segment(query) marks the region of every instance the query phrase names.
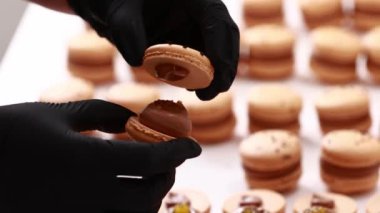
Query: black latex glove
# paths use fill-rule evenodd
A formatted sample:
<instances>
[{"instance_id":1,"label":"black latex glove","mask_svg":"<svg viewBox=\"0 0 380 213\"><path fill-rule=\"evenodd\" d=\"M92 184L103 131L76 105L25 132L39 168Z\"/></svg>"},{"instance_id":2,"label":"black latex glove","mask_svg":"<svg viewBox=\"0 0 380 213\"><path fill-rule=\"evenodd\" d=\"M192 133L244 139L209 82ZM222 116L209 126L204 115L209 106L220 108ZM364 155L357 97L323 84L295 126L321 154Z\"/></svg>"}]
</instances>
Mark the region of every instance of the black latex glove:
<instances>
[{"instance_id":1,"label":"black latex glove","mask_svg":"<svg viewBox=\"0 0 380 213\"><path fill-rule=\"evenodd\" d=\"M122 107L111 103L98 100L92 100L63 104L29 103L0 107L0 212L9 213L43 212L56 213L83 213L124 211L125 212L157 212L163 198L172 186L174 182L175 168L187 159L198 156L201 150L198 144L189 139L178 139L168 142L152 144L122 141L105 140L81 134L77 131L91 130L96 129L107 132L123 132L126 121L134 113ZM125 175L144 176L144 180L118 179L115 175Z\"/></svg>"},{"instance_id":2,"label":"black latex glove","mask_svg":"<svg viewBox=\"0 0 380 213\"><path fill-rule=\"evenodd\" d=\"M227 9L221 0L67 0L74 11L91 24L94 29L102 36L107 38L114 43L125 59L130 65L135 66L141 65L144 52L146 48L152 45L162 43L173 43L191 47L202 52L210 59L215 70L215 74L214 79L208 88L197 90L196 92L199 98L203 100L208 100L214 98L217 94L228 90L234 80L236 73L239 54L239 31L236 25L230 16Z\"/></svg>"}]
</instances>

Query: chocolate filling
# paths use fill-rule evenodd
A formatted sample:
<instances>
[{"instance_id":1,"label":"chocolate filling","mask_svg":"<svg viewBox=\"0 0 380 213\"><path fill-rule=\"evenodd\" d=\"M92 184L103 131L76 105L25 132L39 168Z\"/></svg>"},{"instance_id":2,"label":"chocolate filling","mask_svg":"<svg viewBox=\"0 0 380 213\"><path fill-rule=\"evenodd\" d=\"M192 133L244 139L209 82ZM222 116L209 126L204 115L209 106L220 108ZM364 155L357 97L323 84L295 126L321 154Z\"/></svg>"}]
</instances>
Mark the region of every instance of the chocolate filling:
<instances>
[{"instance_id":1,"label":"chocolate filling","mask_svg":"<svg viewBox=\"0 0 380 213\"><path fill-rule=\"evenodd\" d=\"M176 81L184 79L189 73L190 72L186 69L178 65L167 63L163 63L165 64L158 64L155 68L156 72L156 76L157 78L169 81Z\"/></svg>"},{"instance_id":2,"label":"chocolate filling","mask_svg":"<svg viewBox=\"0 0 380 213\"><path fill-rule=\"evenodd\" d=\"M380 18L380 16L378 12L376 11L377 12L373 11L361 10L360 8L356 7L355 7L354 11L359 13L363 13L369 15L369 16L373 16L373 18L378 19L376 18Z\"/></svg>"},{"instance_id":3,"label":"chocolate filling","mask_svg":"<svg viewBox=\"0 0 380 213\"><path fill-rule=\"evenodd\" d=\"M240 207L254 206L255 207L261 207L263 203L261 198L253 195L243 195L239 204Z\"/></svg>"},{"instance_id":4,"label":"chocolate filling","mask_svg":"<svg viewBox=\"0 0 380 213\"><path fill-rule=\"evenodd\" d=\"M352 123L357 123L370 119L369 115L367 113L367 115L357 118L346 120L327 120L323 118L319 118L320 124L322 125L331 126L342 127L351 126Z\"/></svg>"},{"instance_id":5,"label":"chocolate filling","mask_svg":"<svg viewBox=\"0 0 380 213\"><path fill-rule=\"evenodd\" d=\"M294 125L298 125L299 123L298 117L296 120L290 122L280 123L275 123L264 121L260 119L254 118L253 116L249 116L249 122L262 127L269 128L281 128L285 126Z\"/></svg>"},{"instance_id":6,"label":"chocolate filling","mask_svg":"<svg viewBox=\"0 0 380 213\"><path fill-rule=\"evenodd\" d=\"M324 64L327 66L334 67L345 67L349 69L355 69L356 67L356 62L348 63L350 64L345 64L335 63L327 60L315 54L314 55L313 53L311 61L312 60L314 60L319 63ZM339 70L338 68L337 70Z\"/></svg>"},{"instance_id":7,"label":"chocolate filling","mask_svg":"<svg viewBox=\"0 0 380 213\"><path fill-rule=\"evenodd\" d=\"M334 209L335 208L335 204L334 200L330 199L326 197L320 196L322 195L313 194L311 201L311 207L317 207L317 206L326 208L330 209Z\"/></svg>"},{"instance_id":8,"label":"chocolate filling","mask_svg":"<svg viewBox=\"0 0 380 213\"><path fill-rule=\"evenodd\" d=\"M312 16L314 17L308 16L305 14L303 15L306 22L312 22L310 23L321 22L327 22L333 19L339 18L342 17L343 13L341 10L339 12L335 12L331 14L327 15L325 15L318 17Z\"/></svg>"},{"instance_id":9,"label":"chocolate filling","mask_svg":"<svg viewBox=\"0 0 380 213\"><path fill-rule=\"evenodd\" d=\"M286 168L275 171L260 171L249 168L243 165L243 167L247 175L252 178L259 179L273 179L282 177L287 175L295 171L300 168L301 164L302 163L298 162Z\"/></svg>"},{"instance_id":10,"label":"chocolate filling","mask_svg":"<svg viewBox=\"0 0 380 213\"><path fill-rule=\"evenodd\" d=\"M359 168L347 168L339 166L334 165L322 159L321 160L320 164L322 171L323 171L331 175L332 175L340 177L350 177L357 178L366 177L372 175L377 174L379 169L379 164L378 164L371 166Z\"/></svg>"}]
</instances>

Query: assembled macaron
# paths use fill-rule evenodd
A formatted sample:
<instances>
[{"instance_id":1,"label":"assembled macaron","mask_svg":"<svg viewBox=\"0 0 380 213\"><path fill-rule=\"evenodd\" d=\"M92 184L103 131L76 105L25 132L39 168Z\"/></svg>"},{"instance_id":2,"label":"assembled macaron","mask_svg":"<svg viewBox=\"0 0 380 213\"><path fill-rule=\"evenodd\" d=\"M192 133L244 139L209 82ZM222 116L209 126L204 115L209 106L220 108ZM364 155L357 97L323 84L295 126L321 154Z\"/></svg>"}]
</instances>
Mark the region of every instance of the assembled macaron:
<instances>
[{"instance_id":1,"label":"assembled macaron","mask_svg":"<svg viewBox=\"0 0 380 213\"><path fill-rule=\"evenodd\" d=\"M249 47L250 53L248 75L253 78L266 79L280 79L288 77L293 74L294 66L294 55L293 50L295 39L294 34L284 26L271 24L267 24L265 25L260 25L249 28L242 32L241 39L242 45Z\"/></svg>"},{"instance_id":2,"label":"assembled macaron","mask_svg":"<svg viewBox=\"0 0 380 213\"><path fill-rule=\"evenodd\" d=\"M364 88L357 86L340 86L338 87L333 87L327 90L321 95L317 98L316 103L316 107L320 123L321 128L324 133L327 133L334 130L345 129L355 129L366 133L371 126L372 122L370 115L370 103L369 96L367 92Z\"/></svg>"},{"instance_id":3,"label":"assembled macaron","mask_svg":"<svg viewBox=\"0 0 380 213\"><path fill-rule=\"evenodd\" d=\"M313 194L309 194L301 196L294 201L293 210L294 213L357 213L357 205L355 201L351 198L344 195L332 193L315 193Z\"/></svg>"},{"instance_id":4,"label":"assembled macaron","mask_svg":"<svg viewBox=\"0 0 380 213\"><path fill-rule=\"evenodd\" d=\"M279 191L288 191L295 188L297 185L302 172L301 161L301 148L299 138L295 135L287 131L281 130L267 130L255 133L242 141L239 149L246 180L250 188L264 188Z\"/></svg>"},{"instance_id":5,"label":"assembled macaron","mask_svg":"<svg viewBox=\"0 0 380 213\"><path fill-rule=\"evenodd\" d=\"M285 213L286 206L286 202L284 197L280 194L276 192L270 190L262 189L251 190L237 193L232 195L225 200L223 206L223 213L244 213L248 212L253 213Z\"/></svg>"},{"instance_id":6,"label":"assembled macaron","mask_svg":"<svg viewBox=\"0 0 380 213\"><path fill-rule=\"evenodd\" d=\"M251 133L267 129L282 129L290 131L294 133L298 133L300 129L299 119L299 115L302 108L302 100L300 95L289 87L277 84L267 84L255 87L249 92L248 101L249 129Z\"/></svg>"},{"instance_id":7,"label":"assembled macaron","mask_svg":"<svg viewBox=\"0 0 380 213\"><path fill-rule=\"evenodd\" d=\"M232 107L232 92L227 92L219 94L213 99L207 102L199 100L195 93L186 92L179 95L180 99L186 108L188 112L190 118L192 122L192 132L191 136L195 138L199 143L207 144L211 144L225 141L229 139L233 136L236 123L236 119Z\"/></svg>"},{"instance_id":8,"label":"assembled macaron","mask_svg":"<svg viewBox=\"0 0 380 213\"><path fill-rule=\"evenodd\" d=\"M208 87L213 79L214 75L214 69L208 58L200 52L191 48L173 44L157 44L146 49L144 56L143 66L146 70L146 71L159 80L172 85L189 89L199 89Z\"/></svg>"},{"instance_id":9,"label":"assembled macaron","mask_svg":"<svg viewBox=\"0 0 380 213\"><path fill-rule=\"evenodd\" d=\"M328 133L323 139L322 144L321 160L320 164L322 180L327 184L328 188L332 191L340 193L349 194L363 192L371 190L377 185L380 161L380 141L370 136L354 130L339 130Z\"/></svg>"},{"instance_id":10,"label":"assembled macaron","mask_svg":"<svg viewBox=\"0 0 380 213\"><path fill-rule=\"evenodd\" d=\"M313 30L311 36L313 47L312 56L310 60L310 65L311 69L317 78L322 82L339 84L351 82L357 80L356 69L356 64L357 58L361 50L361 44L358 36L354 33L341 28L329 26L320 27Z\"/></svg>"},{"instance_id":11,"label":"assembled macaron","mask_svg":"<svg viewBox=\"0 0 380 213\"><path fill-rule=\"evenodd\" d=\"M174 189L169 192L165 197L162 202L161 208L157 213L210 213L211 209L211 204L207 196L202 192L197 190L189 189Z\"/></svg>"},{"instance_id":12,"label":"assembled macaron","mask_svg":"<svg viewBox=\"0 0 380 213\"><path fill-rule=\"evenodd\" d=\"M380 2L377 0L354 0L355 8L354 14L353 15L353 19L355 27L359 30L363 30L364 31L369 30L378 26L380 26Z\"/></svg>"},{"instance_id":13,"label":"assembled macaron","mask_svg":"<svg viewBox=\"0 0 380 213\"><path fill-rule=\"evenodd\" d=\"M69 42L68 47L68 68L71 74L77 77L83 78L87 80L91 81L95 83L100 83L112 80L114 79L114 73L113 60L116 53L116 49L108 40L99 37L95 31L91 30L82 33L76 37L72 38Z\"/></svg>"},{"instance_id":14,"label":"assembled macaron","mask_svg":"<svg viewBox=\"0 0 380 213\"><path fill-rule=\"evenodd\" d=\"M157 142L168 141L180 137L189 137L191 134L192 125L186 109L181 102L176 102L165 100L158 100L148 105L138 116L133 116L129 118L126 124L126 130L130 137L135 140L141 142L153 143Z\"/></svg>"}]
</instances>

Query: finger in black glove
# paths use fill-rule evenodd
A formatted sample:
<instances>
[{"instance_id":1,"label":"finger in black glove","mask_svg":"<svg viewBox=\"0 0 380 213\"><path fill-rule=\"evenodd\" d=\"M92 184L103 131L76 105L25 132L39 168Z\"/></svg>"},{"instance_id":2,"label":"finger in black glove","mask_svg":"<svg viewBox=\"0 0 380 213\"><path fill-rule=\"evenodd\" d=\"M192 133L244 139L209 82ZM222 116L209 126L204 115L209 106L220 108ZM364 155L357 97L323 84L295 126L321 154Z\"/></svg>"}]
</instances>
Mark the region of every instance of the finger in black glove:
<instances>
[{"instance_id":1,"label":"finger in black glove","mask_svg":"<svg viewBox=\"0 0 380 213\"><path fill-rule=\"evenodd\" d=\"M124 131L124 126L127 120L134 113L118 105L98 100L91 100L64 104L30 103L12 105L0 107L0 164L1 168L0 183L0 212L52 212L56 213L63 212L89 212L104 212L108 210L131 212L157 212L162 199L172 186L174 182L175 168L187 159L198 156L201 151L200 146L190 139L178 139L164 143L150 144L126 141L104 140L98 138L86 136L77 132L97 129L105 132L118 133ZM144 179L119 179L117 175L142 176Z\"/></svg>"},{"instance_id":2,"label":"finger in black glove","mask_svg":"<svg viewBox=\"0 0 380 213\"><path fill-rule=\"evenodd\" d=\"M215 70L214 79L208 88L202 89L196 91L197 96L203 100L209 100L215 97L218 93L226 91L229 89L235 77L236 73L239 54L239 29L230 16L227 9L221 0L183 0L179 1L173 0L67 0L76 13L89 22L100 35L107 37L110 41L114 43L125 59L131 66L138 66L142 64L143 55L146 48L151 45L163 43L172 43L184 45L203 52L210 60Z\"/></svg>"}]
</instances>

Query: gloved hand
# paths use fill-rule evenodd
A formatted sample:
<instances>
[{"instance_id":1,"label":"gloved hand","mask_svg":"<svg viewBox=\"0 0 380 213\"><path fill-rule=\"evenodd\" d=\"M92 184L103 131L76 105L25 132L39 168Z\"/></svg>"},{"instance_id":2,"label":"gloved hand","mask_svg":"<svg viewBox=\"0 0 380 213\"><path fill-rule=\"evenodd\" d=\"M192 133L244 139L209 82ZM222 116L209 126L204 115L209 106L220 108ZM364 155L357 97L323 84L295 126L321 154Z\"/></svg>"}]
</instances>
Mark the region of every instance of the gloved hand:
<instances>
[{"instance_id":1,"label":"gloved hand","mask_svg":"<svg viewBox=\"0 0 380 213\"><path fill-rule=\"evenodd\" d=\"M152 45L162 43L172 43L184 45L198 50L202 52L210 59L215 71L214 79L208 88L197 90L196 92L199 98L203 100L208 100L213 98L219 93L228 90L234 80L236 73L239 54L239 32L238 28L230 16L227 9L221 0L110 0L67 0L76 13L91 24L91 25L100 35L105 37L114 43L125 59L130 65L135 66L141 65L144 52L146 48Z\"/></svg>"},{"instance_id":2,"label":"gloved hand","mask_svg":"<svg viewBox=\"0 0 380 213\"><path fill-rule=\"evenodd\" d=\"M178 139L168 142L153 144L125 141L105 140L77 133L81 131L96 129L107 132L123 132L126 121L134 113L120 106L100 100L92 100L63 104L29 103L0 107L0 212L23 213L27 212L52 213L89 213L122 211L129 212L157 212L163 198L173 185L175 176L175 168L187 159L198 156L201 151L199 145L189 139ZM123 175L144 176L143 180L133 179L119 179L116 175Z\"/></svg>"}]
</instances>

